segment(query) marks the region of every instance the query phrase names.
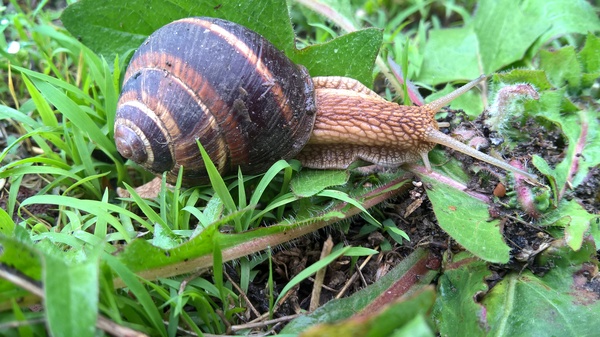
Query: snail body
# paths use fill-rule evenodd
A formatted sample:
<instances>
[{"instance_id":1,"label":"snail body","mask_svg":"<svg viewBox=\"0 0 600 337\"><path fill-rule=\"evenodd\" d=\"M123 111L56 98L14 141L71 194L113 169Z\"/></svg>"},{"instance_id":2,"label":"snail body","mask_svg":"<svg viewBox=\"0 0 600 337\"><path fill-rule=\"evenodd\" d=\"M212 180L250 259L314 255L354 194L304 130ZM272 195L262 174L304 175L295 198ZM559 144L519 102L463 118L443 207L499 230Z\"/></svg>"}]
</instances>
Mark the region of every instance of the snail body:
<instances>
[{"instance_id":1,"label":"snail body","mask_svg":"<svg viewBox=\"0 0 600 337\"><path fill-rule=\"evenodd\" d=\"M343 77L310 77L305 68L292 62L262 36L238 24L215 18L187 18L170 23L153 33L133 56L125 75L115 121L115 141L121 154L156 174L167 172L168 181L175 182L180 166L184 167L184 184L191 185L206 181L206 172L196 141L202 144L221 174L236 172L238 168L249 174L263 172L278 159L298 158L306 168L346 168L357 159L385 166L396 166L421 159L430 168L427 154L437 144L442 144L505 169L532 177L531 175L463 144L439 131L434 116L439 109L483 80L484 76L472 81L450 94L424 106L403 106L387 101L357 81Z\"/></svg>"}]
</instances>

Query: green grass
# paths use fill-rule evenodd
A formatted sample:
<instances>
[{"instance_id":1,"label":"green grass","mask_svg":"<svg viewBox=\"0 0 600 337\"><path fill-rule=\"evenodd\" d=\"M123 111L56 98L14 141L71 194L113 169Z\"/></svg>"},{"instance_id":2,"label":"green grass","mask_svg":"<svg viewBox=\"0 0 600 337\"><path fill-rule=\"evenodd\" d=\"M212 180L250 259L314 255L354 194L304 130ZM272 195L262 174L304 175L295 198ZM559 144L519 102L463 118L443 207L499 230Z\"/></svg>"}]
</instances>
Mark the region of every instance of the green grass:
<instances>
[{"instance_id":1,"label":"green grass","mask_svg":"<svg viewBox=\"0 0 600 337\"><path fill-rule=\"evenodd\" d=\"M263 175L221 177L207 160L211 184L183 189L181 179L169 189L164 181L156 199L142 199L133 188L154 178L119 155L113 141L113 127L120 84L132 46L109 38L98 45L88 42L94 32L75 25L66 30L58 20L63 9L50 9L47 0L32 8L12 0L0 10L0 77L0 122L8 137L0 153L0 180L4 185L1 197L5 205L0 211L0 333L11 336L123 334L129 328L154 336L248 333L250 329L240 325L262 314L263 320L278 318L279 309L291 303L285 295L300 285L310 285L316 272L339 261L349 262L348 273L355 271L366 256L386 256L402 247L409 238L382 202L409 189L414 178L403 171L366 175L349 172L304 170L296 160L277 162ZM558 265L546 278L534 274L522 279L509 271L508 284L500 282L485 300L490 315L503 312L501 297L516 289L526 289L530 279L540 288L557 289L568 297L570 281L584 265L597 265L594 255L600 232L593 224L598 217L564 196L566 188L577 188L600 160L592 150L599 145L597 98L590 89L600 73L600 40L591 32L600 32L600 23L592 20L584 28L571 21L557 21L552 28L534 26L525 34L514 25L501 39L524 35L524 40L508 44L507 53L494 58L498 46L487 39L509 14L502 8L494 8L496 15L488 26L479 24L494 2L483 2L474 13L474 1L407 1L405 7L384 1L333 2L312 7L326 16L307 10L312 3L292 5L291 14L301 45L313 46L309 52L298 51L282 31L280 18L288 18L287 7L283 3L258 0L247 8L267 8L273 20L263 26L296 62L305 62L311 73L340 75L350 71L368 84L388 67L385 57L396 60L406 77L441 95L449 89L433 85L472 78L483 69L496 74L490 81L493 93L521 82L534 83L541 100L502 101L497 96L488 98L508 127L501 129L511 150L529 138L527 132L508 124L532 119L564 135L567 145L564 158L555 166L533 153L533 163L549 186L530 186L518 180L502 179L515 192L502 201L464 187L471 176L454 160L450 162L438 149L432 153L433 173L414 165L406 168L424 181L439 226L468 251L445 259L447 270L407 274L428 261L426 252L418 248L394 273L344 301L333 301L285 329L291 336L311 328L317 336L330 330L350 333L358 325L373 336L388 336L396 329L453 335L444 318L463 314L469 333L482 335L477 308L470 306L475 295L489 291L483 280L490 275L488 265L508 263L510 250L498 229L499 219L489 220L488 207L493 202L525 219L540 212L533 224L549 228L560 247L540 257ZM329 257L311 260L304 270L286 279L277 275L274 254L289 246L289 241L337 223L335 229L347 233L351 217L362 236L379 230L385 237L378 250L338 243ZM129 37L146 35L129 27L128 10L118 11L119 4L108 1L101 14L108 16L96 30L107 36L116 32ZM205 12L189 3L175 9L140 13L151 27L173 14ZM98 15L92 1L82 1L68 9L81 25L92 22ZM471 93L456 105L471 115L478 115L488 94ZM392 101L414 89L399 86L397 77L389 76L390 86L378 88ZM363 30L332 46L324 43L346 33L335 26L344 23L358 29L369 25L383 30ZM246 297L259 284L265 307L254 313ZM404 285L410 295L402 301L387 297L386 288L395 284ZM572 302L570 297L559 298L524 292L523 300ZM590 318L586 327L596 328L597 316L576 314L566 315L564 326L582 317ZM461 44L468 59L442 58ZM353 314L372 303L388 303L362 317ZM590 12L581 2L578 8L557 4L573 14ZM520 318L506 309L503 326L510 326ZM461 296L458 300L441 292L451 286ZM16 54L7 52L10 42L18 42L21 48ZM436 277L440 278L437 295L428 284ZM527 206L542 200L545 206L528 212ZM30 304L39 303L44 298L42 313L31 309ZM132 1L129 5L150 11L145 3ZM116 187L129 191L130 197L118 197ZM403 315L407 321L389 320L386 315ZM469 279L468 267L482 277ZM116 323L112 330L102 326L107 320ZM477 179L490 180L482 168ZM478 38L478 49L470 49L472 40ZM274 326L272 322L259 328L263 332ZM583 325L573 335L587 332ZM542 14L530 8L532 18ZM106 54L103 48L121 51Z\"/></svg>"}]
</instances>

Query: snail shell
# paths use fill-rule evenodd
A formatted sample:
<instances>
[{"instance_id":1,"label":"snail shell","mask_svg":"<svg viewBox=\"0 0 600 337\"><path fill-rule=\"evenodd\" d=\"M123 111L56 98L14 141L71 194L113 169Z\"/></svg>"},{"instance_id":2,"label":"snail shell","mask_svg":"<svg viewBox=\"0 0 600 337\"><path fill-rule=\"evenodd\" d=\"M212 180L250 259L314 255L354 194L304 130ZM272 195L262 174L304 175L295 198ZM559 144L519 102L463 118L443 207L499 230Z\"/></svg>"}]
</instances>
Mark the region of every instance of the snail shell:
<instances>
[{"instance_id":1,"label":"snail shell","mask_svg":"<svg viewBox=\"0 0 600 337\"><path fill-rule=\"evenodd\" d=\"M184 167L184 183L188 185L205 181L207 174L198 148L197 141L204 147L221 174L236 172L239 166L245 174L263 172L277 160L292 158L301 150L311 135L316 111L313 83L306 69L294 63L262 36L238 24L216 18L187 18L170 23L154 32L133 55L125 75L115 119L115 139L118 152L157 175L167 171L167 181L175 182L180 166Z\"/></svg>"}]
</instances>

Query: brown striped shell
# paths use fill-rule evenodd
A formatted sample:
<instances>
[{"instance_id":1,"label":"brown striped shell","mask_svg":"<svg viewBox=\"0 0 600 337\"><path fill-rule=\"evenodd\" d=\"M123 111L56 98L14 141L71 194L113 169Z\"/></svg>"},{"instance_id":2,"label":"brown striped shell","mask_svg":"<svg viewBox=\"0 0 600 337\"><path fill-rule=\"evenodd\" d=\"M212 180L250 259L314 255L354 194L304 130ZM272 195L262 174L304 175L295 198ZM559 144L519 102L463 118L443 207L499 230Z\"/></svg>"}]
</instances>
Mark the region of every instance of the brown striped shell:
<instances>
[{"instance_id":1,"label":"brown striped shell","mask_svg":"<svg viewBox=\"0 0 600 337\"><path fill-rule=\"evenodd\" d=\"M119 153L156 174L168 173L168 181L175 182L180 166L184 166L184 183L188 185L206 181L206 173L196 141L200 141L222 174L237 172L238 166L248 174L263 172L277 160L293 158L310 138L315 116L314 87L306 69L291 62L286 56L260 35L238 24L216 18L187 18L169 24L154 32L135 53L126 72L118 104L115 123L115 139Z\"/></svg>"}]
</instances>

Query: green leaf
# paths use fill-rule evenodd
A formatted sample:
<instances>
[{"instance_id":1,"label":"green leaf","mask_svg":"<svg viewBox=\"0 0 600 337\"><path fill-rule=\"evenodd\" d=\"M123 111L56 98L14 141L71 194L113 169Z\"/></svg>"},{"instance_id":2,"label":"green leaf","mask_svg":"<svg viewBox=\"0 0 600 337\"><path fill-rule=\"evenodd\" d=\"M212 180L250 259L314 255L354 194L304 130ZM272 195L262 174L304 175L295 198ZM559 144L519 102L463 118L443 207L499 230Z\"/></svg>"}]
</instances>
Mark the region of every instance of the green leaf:
<instances>
[{"instance_id":1,"label":"green leaf","mask_svg":"<svg viewBox=\"0 0 600 337\"><path fill-rule=\"evenodd\" d=\"M578 55L583 66L583 71L589 73L595 73L600 72L600 37L597 37L591 33L588 33L586 40L585 45L579 53Z\"/></svg>"},{"instance_id":2,"label":"green leaf","mask_svg":"<svg viewBox=\"0 0 600 337\"><path fill-rule=\"evenodd\" d=\"M42 273L42 267L40 257L40 253L29 237L29 232L22 227L16 225L14 235L8 236L0 235L0 245L2 246L2 250L0 250L0 262L13 268L18 270L23 274L32 279L37 281L41 281Z\"/></svg>"},{"instance_id":3,"label":"green leaf","mask_svg":"<svg viewBox=\"0 0 600 337\"><path fill-rule=\"evenodd\" d=\"M542 13L536 8L528 8L525 2L516 3L512 0L485 0L479 2L473 21L460 28L436 29L429 31L430 36L425 46L423 63L418 79L423 82L434 85L459 79L466 80L475 78L482 73L489 74L521 59L536 39L550 27L550 22L545 20Z\"/></svg>"},{"instance_id":4,"label":"green leaf","mask_svg":"<svg viewBox=\"0 0 600 337\"><path fill-rule=\"evenodd\" d=\"M379 253L378 251L370 248L362 247L350 247L350 249L346 251L345 256L359 257L363 256L374 255Z\"/></svg>"},{"instance_id":5,"label":"green leaf","mask_svg":"<svg viewBox=\"0 0 600 337\"><path fill-rule=\"evenodd\" d=\"M469 253L463 252L452 256L452 261L447 261L445 269L438 282L438 291L439 295L436 301L432 315L441 334L445 336L483 336L480 324L480 319L485 318L485 308L476 302L476 294L488 292L488 287L484 279L492 275L485 261L475 258Z\"/></svg>"},{"instance_id":6,"label":"green leaf","mask_svg":"<svg viewBox=\"0 0 600 337\"><path fill-rule=\"evenodd\" d=\"M556 87L560 87L567 85L573 89L579 89L581 85L582 74L575 50L574 46L568 46L555 51L540 51L540 68L545 71L551 83Z\"/></svg>"},{"instance_id":7,"label":"green leaf","mask_svg":"<svg viewBox=\"0 0 600 337\"><path fill-rule=\"evenodd\" d=\"M210 158L208 154L198 139L196 141L198 145L203 161L205 165L210 182L216 193L223 202L224 205L229 214L237 211L237 206L234 201L232 196L218 170ZM239 217L234 218L236 232L242 231L242 226L241 221Z\"/></svg>"},{"instance_id":8,"label":"green leaf","mask_svg":"<svg viewBox=\"0 0 600 337\"><path fill-rule=\"evenodd\" d=\"M583 76L582 87L585 88L592 87L597 79L600 78L600 38L595 36L591 33L588 33L586 40L585 45L582 49L578 54L579 61L582 66Z\"/></svg>"},{"instance_id":9,"label":"green leaf","mask_svg":"<svg viewBox=\"0 0 600 337\"><path fill-rule=\"evenodd\" d=\"M475 78L482 72L488 74L499 70L527 57L529 49L534 47L534 52L551 38L572 33L586 33L600 30L600 21L594 13L594 8L584 0L536 0L528 1L498 0L485 0L478 2L477 10L472 21L459 28L435 29L431 30L423 52L424 57L418 80L433 85L459 79L463 80Z\"/></svg>"},{"instance_id":10,"label":"green leaf","mask_svg":"<svg viewBox=\"0 0 600 337\"><path fill-rule=\"evenodd\" d=\"M533 274L528 270L507 273L490 291L485 280L493 275L486 263L463 253L453 256L451 261L446 262L446 270L437 283L439 295L432 315L438 325L442 336L594 336L598 330L597 318L600 305L592 285L595 281L586 272L597 268L594 245L588 240L579 252L572 251L569 247L556 245L551 249L546 250L537 260L541 266L552 266L546 274L541 277Z\"/></svg>"},{"instance_id":11,"label":"green leaf","mask_svg":"<svg viewBox=\"0 0 600 337\"><path fill-rule=\"evenodd\" d=\"M350 174L344 170L304 170L297 174L291 182L291 189L294 194L299 197L309 197L313 196L327 188L346 184Z\"/></svg>"},{"instance_id":12,"label":"green leaf","mask_svg":"<svg viewBox=\"0 0 600 337\"><path fill-rule=\"evenodd\" d=\"M34 244L31 240L28 231L18 225L11 237L0 235L0 243L2 247L0 261L3 265L7 265L33 280L42 282L45 297L44 302L49 329L56 336L94 336L98 311L98 291L99 250L102 246L85 246L86 250L64 252L59 250L48 240L43 240ZM5 297L10 293L18 294L17 289L3 280L0 284Z\"/></svg>"},{"instance_id":13,"label":"green leaf","mask_svg":"<svg viewBox=\"0 0 600 337\"><path fill-rule=\"evenodd\" d=\"M539 3L539 7L529 6L527 1L501 0L487 0L478 2L478 7L474 17L474 29L477 35L480 55L484 73L488 74L523 58L526 52L538 37L548 29L552 23L543 13L540 9L546 6L545 1Z\"/></svg>"},{"instance_id":14,"label":"green leaf","mask_svg":"<svg viewBox=\"0 0 600 337\"><path fill-rule=\"evenodd\" d=\"M13 234L15 228L15 224L12 219L9 215L4 209L0 208L0 235L9 236Z\"/></svg>"},{"instance_id":15,"label":"green leaf","mask_svg":"<svg viewBox=\"0 0 600 337\"><path fill-rule=\"evenodd\" d=\"M432 189L428 190L427 194L432 204L434 212L441 228L466 249L481 259L495 263L508 263L510 249L504 242L499 227L499 220L489 221L488 205L481 201L470 196L466 193L424 176L421 177L432 185Z\"/></svg>"},{"instance_id":16,"label":"green leaf","mask_svg":"<svg viewBox=\"0 0 600 337\"><path fill-rule=\"evenodd\" d=\"M84 113L80 107L65 93L50 83L36 77L31 77L31 80L46 99L52 104L67 118L77 127L85 132L91 140L97 143L105 151L107 155L115 157L116 152L116 146L92 119L88 114ZM20 70L21 68L14 67Z\"/></svg>"},{"instance_id":17,"label":"green leaf","mask_svg":"<svg viewBox=\"0 0 600 337\"><path fill-rule=\"evenodd\" d=\"M286 3L282 1L272 0L233 2L225 2L214 0L207 1L177 0L167 2L159 0L134 0L125 2L117 0L108 0L100 2L93 0L83 0L72 4L65 9L61 17L62 22L69 31L86 45L96 52L112 59L116 54L123 55L136 48L154 31L166 24L181 18L196 16L205 16L223 18L243 25L255 31L264 36L280 49L288 50L293 47L294 35L287 11Z\"/></svg>"},{"instance_id":18,"label":"green leaf","mask_svg":"<svg viewBox=\"0 0 600 337\"><path fill-rule=\"evenodd\" d=\"M54 256L46 255L43 259L43 265L44 269L43 278L46 311L49 329L54 336L94 336L98 310L98 304L99 286L98 282L99 272L99 261L95 256L97 252L83 259L73 261L64 254Z\"/></svg>"},{"instance_id":19,"label":"green leaf","mask_svg":"<svg viewBox=\"0 0 600 337\"><path fill-rule=\"evenodd\" d=\"M43 204L58 205L78 209L103 218L123 235L123 238L127 241L131 240L130 234L118 219L109 212L116 212L122 215L133 219L145 226L147 230L152 231L154 230L146 221L136 214L116 205L115 205L94 200L80 199L66 196L54 195L35 195L25 200L21 203L21 207L33 204Z\"/></svg>"},{"instance_id":20,"label":"green leaf","mask_svg":"<svg viewBox=\"0 0 600 337\"><path fill-rule=\"evenodd\" d=\"M596 219L600 217L599 215L595 215L588 213L576 200L563 200L559 205L559 207L551 212L546 214L541 220L539 224L541 226L559 226L565 228L565 240L569 247L576 251L580 249L584 239L584 235L588 230L593 219Z\"/></svg>"},{"instance_id":21,"label":"green leaf","mask_svg":"<svg viewBox=\"0 0 600 337\"><path fill-rule=\"evenodd\" d=\"M382 227L378 220L374 218L368 213L367 209L362 206L359 201L355 200L350 196L347 193L335 190L323 190L316 195L321 196L339 200L347 203L359 209L367 216L371 219L373 223L377 224L380 227Z\"/></svg>"},{"instance_id":22,"label":"green leaf","mask_svg":"<svg viewBox=\"0 0 600 337\"><path fill-rule=\"evenodd\" d=\"M558 125L568 141L568 147L563 161L556 165L554 169L554 175L557 181L557 188L560 190L559 195L562 197L566 188L575 188L584 180L591 168L600 164L600 151L596 151L600 146L600 124L596 122L600 116L600 112L589 110L580 111L576 113L563 112L558 104L562 99L564 94L560 91L548 91L540 95L539 105L535 103L539 110L531 112Z\"/></svg>"},{"instance_id":23,"label":"green leaf","mask_svg":"<svg viewBox=\"0 0 600 337\"><path fill-rule=\"evenodd\" d=\"M240 218L239 214L234 213L225 217L205 228L190 240L172 249L166 250L153 246L146 239L137 239L132 241L119 255L120 260L130 269L142 276L151 279L181 274L204 268L210 267L212 262L213 242L218 242L223 253L223 260L227 261L257 252L281 244L299 236L307 234L330 224L360 213L359 209L344 203L332 204L327 203L321 210L316 210L316 214L292 220L286 220L271 226L258 228L240 233L219 233L219 226L224 223L233 223L232 218ZM364 199L364 207L370 207L393 195L405 190L409 180L403 176L396 178L374 190L365 193L357 198ZM144 260L138 257L144 255Z\"/></svg>"},{"instance_id":24,"label":"green leaf","mask_svg":"<svg viewBox=\"0 0 600 337\"><path fill-rule=\"evenodd\" d=\"M152 32L166 24L181 18L193 16L204 16L220 18L238 23L260 34L298 63L306 66L312 76L335 75L355 78L370 87L373 80L372 68L380 48L383 34L381 30L373 28L361 30L342 36L320 45L316 45L300 50L295 48L295 36L285 1L265 0L234 2L179 0L172 2L136 0L124 2L117 0L106 0L100 4L93 0L84 0L72 4L64 11L61 18L66 28L75 36L79 37L84 44L96 52L110 58L116 55L126 55L139 46Z\"/></svg>"},{"instance_id":25,"label":"green leaf","mask_svg":"<svg viewBox=\"0 0 600 337\"><path fill-rule=\"evenodd\" d=\"M600 30L600 20L594 7L588 1L582 0L536 0L527 2L529 7L543 13L543 20L551 23L550 29L544 33L540 40L542 43L554 37L575 33L584 34Z\"/></svg>"},{"instance_id":26,"label":"green leaf","mask_svg":"<svg viewBox=\"0 0 600 337\"><path fill-rule=\"evenodd\" d=\"M351 77L359 81L368 87L372 86L373 78L372 67L378 54L382 43L383 33L380 29L370 28L343 35L326 43L317 45L313 45L297 51L288 55L294 62L306 66L312 77L319 76L342 76Z\"/></svg>"},{"instance_id":27,"label":"green leaf","mask_svg":"<svg viewBox=\"0 0 600 337\"><path fill-rule=\"evenodd\" d=\"M532 155L532 161L533 165L544 175L545 175L549 182L553 192L554 201L555 205L559 201L557 184L557 174L556 170L552 169L546 161L541 157L537 155Z\"/></svg>"},{"instance_id":28,"label":"green leaf","mask_svg":"<svg viewBox=\"0 0 600 337\"><path fill-rule=\"evenodd\" d=\"M23 312L23 310L19 305L16 300L13 299L11 304L14 315L16 319L19 323L26 323L26 318ZM34 336L33 332L33 328L27 324L21 324L23 325L18 328L18 336L23 337L32 337Z\"/></svg>"},{"instance_id":29,"label":"green leaf","mask_svg":"<svg viewBox=\"0 0 600 337\"><path fill-rule=\"evenodd\" d=\"M479 60L478 51L478 43L477 36L472 27L464 27L460 28L430 30L424 53L424 58L418 80L431 85L434 85L460 79L464 80L477 78L480 74L478 67Z\"/></svg>"},{"instance_id":30,"label":"green leaf","mask_svg":"<svg viewBox=\"0 0 600 337\"><path fill-rule=\"evenodd\" d=\"M554 266L542 277L533 274L528 270L518 273L511 273L505 276L502 281L495 285L489 293L485 295L481 304L487 308L484 325L490 328L485 335L504 336L593 336L597 334L599 327L597 318L600 311L600 303L596 294L590 286L596 282L588 278L587 270L592 270L597 267L597 261L592 257L596 254L594 245L588 240L579 252L574 252L568 247L562 247L558 246L545 252L542 261Z\"/></svg>"},{"instance_id":31,"label":"green leaf","mask_svg":"<svg viewBox=\"0 0 600 337\"><path fill-rule=\"evenodd\" d=\"M42 121L45 126L54 127L58 127L58 122L56 117L50 106L47 101L43 98L41 94L35 87L29 78L25 75L23 75L22 78L32 99L34 102L37 110L41 117Z\"/></svg>"},{"instance_id":32,"label":"green leaf","mask_svg":"<svg viewBox=\"0 0 600 337\"><path fill-rule=\"evenodd\" d=\"M535 86L535 87L539 92L547 90L553 88L552 84L548 80L547 76L545 72L541 70L515 69L505 73L494 74L494 82L499 82L511 84L520 83L529 83Z\"/></svg>"},{"instance_id":33,"label":"green leaf","mask_svg":"<svg viewBox=\"0 0 600 337\"><path fill-rule=\"evenodd\" d=\"M105 254L103 258L114 272L121 278L133 296L135 296L136 300L143 309L150 320L149 325L155 329L155 333L157 333L161 336L167 336L165 325L163 323L161 315L151 296L148 291L143 285L136 275L120 261L111 255Z\"/></svg>"},{"instance_id":34,"label":"green leaf","mask_svg":"<svg viewBox=\"0 0 600 337\"><path fill-rule=\"evenodd\" d=\"M153 239L154 244L158 246L163 248L167 248L171 247L172 242L166 238L169 237L174 237L171 229L165 221L148 203L148 202L141 197L139 195L133 188L126 184L124 184L125 188L129 192L131 197L136 204L140 209L144 215L148 218L148 222L153 223L155 230L160 229L160 233L154 232L155 235ZM164 244L167 246L162 246Z\"/></svg>"},{"instance_id":35,"label":"green leaf","mask_svg":"<svg viewBox=\"0 0 600 337\"><path fill-rule=\"evenodd\" d=\"M0 105L0 120L6 120L10 119L14 120L19 123L32 129L41 128L43 125L37 121L28 116L27 114L4 105Z\"/></svg>"}]
</instances>

